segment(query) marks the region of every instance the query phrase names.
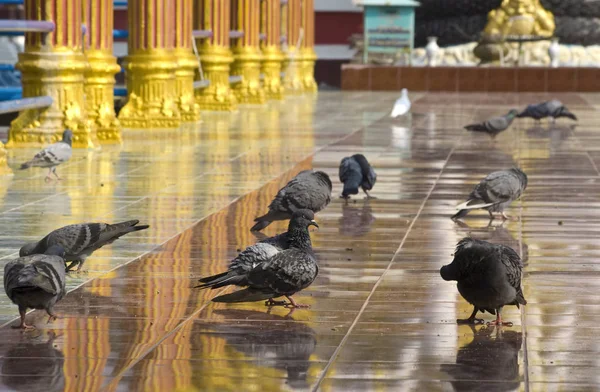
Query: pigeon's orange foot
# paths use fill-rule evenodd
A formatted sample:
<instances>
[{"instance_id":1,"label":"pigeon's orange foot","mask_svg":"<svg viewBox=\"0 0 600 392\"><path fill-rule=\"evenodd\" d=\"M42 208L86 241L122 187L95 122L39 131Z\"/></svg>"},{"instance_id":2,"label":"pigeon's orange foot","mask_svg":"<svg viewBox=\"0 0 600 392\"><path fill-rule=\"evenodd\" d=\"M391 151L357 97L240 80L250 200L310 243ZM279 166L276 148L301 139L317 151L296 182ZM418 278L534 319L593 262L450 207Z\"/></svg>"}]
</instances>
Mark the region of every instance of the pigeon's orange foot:
<instances>
[{"instance_id":1,"label":"pigeon's orange foot","mask_svg":"<svg viewBox=\"0 0 600 392\"><path fill-rule=\"evenodd\" d=\"M512 327L514 323L510 322L504 322L501 320L495 320L490 322L489 323L488 321L487 326L505 326Z\"/></svg>"},{"instance_id":2,"label":"pigeon's orange foot","mask_svg":"<svg viewBox=\"0 0 600 392\"><path fill-rule=\"evenodd\" d=\"M302 304L297 303L291 296L286 296L290 302L290 304L286 305L286 307L301 308L310 308L310 305Z\"/></svg>"},{"instance_id":3,"label":"pigeon's orange foot","mask_svg":"<svg viewBox=\"0 0 600 392\"><path fill-rule=\"evenodd\" d=\"M11 328L16 329L20 329L25 331L26 330L32 330L36 329L34 326L23 323L19 324L21 325L16 326L12 326Z\"/></svg>"},{"instance_id":4,"label":"pigeon's orange foot","mask_svg":"<svg viewBox=\"0 0 600 392\"><path fill-rule=\"evenodd\" d=\"M456 320L457 324L470 324L474 325L479 324L483 324L484 322L484 320L473 317L474 318L462 319L458 319Z\"/></svg>"}]
</instances>

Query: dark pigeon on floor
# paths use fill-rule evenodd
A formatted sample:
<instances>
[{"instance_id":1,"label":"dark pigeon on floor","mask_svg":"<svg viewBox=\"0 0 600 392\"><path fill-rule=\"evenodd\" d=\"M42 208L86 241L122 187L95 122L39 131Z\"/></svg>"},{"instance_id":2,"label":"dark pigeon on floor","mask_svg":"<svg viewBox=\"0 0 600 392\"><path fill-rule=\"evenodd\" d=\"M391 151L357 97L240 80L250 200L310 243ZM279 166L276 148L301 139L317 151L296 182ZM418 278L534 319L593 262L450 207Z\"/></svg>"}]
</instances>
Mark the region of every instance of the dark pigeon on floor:
<instances>
[{"instance_id":1,"label":"dark pigeon on floor","mask_svg":"<svg viewBox=\"0 0 600 392\"><path fill-rule=\"evenodd\" d=\"M66 293L65 282L65 271L64 248L59 245L55 245L45 250L44 254L36 254L16 259L7 263L4 269L4 288L7 295L14 304L18 305L21 323L18 328L27 329L34 328L25 323L26 309L45 309L49 316L49 321L57 318L52 309L56 303L63 298Z\"/></svg>"},{"instance_id":2,"label":"dark pigeon on floor","mask_svg":"<svg viewBox=\"0 0 600 392\"><path fill-rule=\"evenodd\" d=\"M79 265L78 270L81 270L86 259L89 256L98 249L113 242L122 236L129 233L149 228L149 225L138 225L139 220L133 220L114 224L98 223L89 223L68 225L53 231L41 240L37 242L25 244L20 250L20 257L24 256L43 253L52 246L57 244L63 246L66 252L65 260L72 262L67 269L67 273L75 266Z\"/></svg>"},{"instance_id":3,"label":"dark pigeon on floor","mask_svg":"<svg viewBox=\"0 0 600 392\"><path fill-rule=\"evenodd\" d=\"M538 121L544 118L550 117L554 120L561 117L566 117L576 121L577 117L572 113L558 100L551 100L541 103L528 105L525 110L517 115L518 118L532 118Z\"/></svg>"},{"instance_id":4,"label":"dark pigeon on floor","mask_svg":"<svg viewBox=\"0 0 600 392\"><path fill-rule=\"evenodd\" d=\"M470 194L467 201L456 207L458 211L451 219L456 220L462 218L468 214L472 209L486 209L489 213L492 220L495 214L500 214L503 219L511 219L504 213L504 209L514 201L520 197L527 187L527 176L524 172L517 168L512 169L494 172L485 177L473 190Z\"/></svg>"},{"instance_id":5,"label":"dark pigeon on floor","mask_svg":"<svg viewBox=\"0 0 600 392\"><path fill-rule=\"evenodd\" d=\"M308 227L312 225L318 227L312 216L297 212L290 223L290 227L288 231L289 248L279 252L269 259L254 266L243 278L248 287L230 294L223 295L213 299L214 302L224 302L228 303L241 302L251 302L267 300L267 305L281 304L296 307L306 307L308 306L296 303L292 295L308 287L316 278L318 274L318 266L312 248ZM290 303L272 301L273 298L286 296ZM222 282L227 286L230 282Z\"/></svg>"},{"instance_id":6,"label":"dark pigeon on floor","mask_svg":"<svg viewBox=\"0 0 600 392\"><path fill-rule=\"evenodd\" d=\"M376 182L377 176L373 168L363 154L356 154L350 157L346 157L342 159L339 168L339 179L344 185L341 197L347 200L351 195L355 195L359 193L359 186L369 199L370 197L368 192L372 189Z\"/></svg>"},{"instance_id":7,"label":"dark pigeon on floor","mask_svg":"<svg viewBox=\"0 0 600 392\"><path fill-rule=\"evenodd\" d=\"M284 186L277 194L269 206L269 213L255 219L256 224L251 229L251 231L259 231L265 228L274 221L290 219L294 212L301 209L308 209L316 213L325 208L331 200L332 183L328 175L321 171L304 170L297 175Z\"/></svg>"},{"instance_id":8,"label":"dark pigeon on floor","mask_svg":"<svg viewBox=\"0 0 600 392\"><path fill-rule=\"evenodd\" d=\"M464 128L470 131L481 132L486 133L490 135L494 138L501 132L507 129L512 123L519 111L512 109L505 115L491 118L480 123L472 124L465 126Z\"/></svg>"},{"instance_id":9,"label":"dark pigeon on floor","mask_svg":"<svg viewBox=\"0 0 600 392\"><path fill-rule=\"evenodd\" d=\"M485 241L468 238L463 238L457 245L452 263L441 268L440 275L445 281L457 281L457 288L462 297L475 307L469 319L457 320L458 323L466 323L473 324L484 321L475 318L478 312L488 312L496 315L496 321L487 324L494 325L512 325L512 323L503 322L501 316L502 308L507 305L514 305L518 307L527 304L521 288L521 280L523 265L521 258L513 249L503 245L492 244Z\"/></svg>"}]
</instances>

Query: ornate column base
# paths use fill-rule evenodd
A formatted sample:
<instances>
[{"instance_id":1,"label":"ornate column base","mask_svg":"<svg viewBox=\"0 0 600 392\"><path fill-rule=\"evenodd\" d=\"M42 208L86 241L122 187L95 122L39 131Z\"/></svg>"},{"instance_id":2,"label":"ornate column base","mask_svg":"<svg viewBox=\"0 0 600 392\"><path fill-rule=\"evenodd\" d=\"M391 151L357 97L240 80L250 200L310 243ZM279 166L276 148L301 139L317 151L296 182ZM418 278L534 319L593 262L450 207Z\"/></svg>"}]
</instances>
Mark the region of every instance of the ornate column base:
<instances>
[{"instance_id":1,"label":"ornate column base","mask_svg":"<svg viewBox=\"0 0 600 392\"><path fill-rule=\"evenodd\" d=\"M124 64L126 71L126 77L129 94L127 103L121 110L118 117L123 127L132 128L178 128L181 122L180 112L175 102L175 71L177 65L173 58L172 51L157 49L135 53L127 57Z\"/></svg>"},{"instance_id":2,"label":"ornate column base","mask_svg":"<svg viewBox=\"0 0 600 392\"><path fill-rule=\"evenodd\" d=\"M196 101L202 110L227 111L233 111L237 109L237 100L231 88L229 81L230 64L234 61L232 55L228 48L210 46L205 44L200 51L202 66L205 77L210 81L210 85L206 88L201 90L196 90Z\"/></svg>"},{"instance_id":3,"label":"ornate column base","mask_svg":"<svg viewBox=\"0 0 600 392\"><path fill-rule=\"evenodd\" d=\"M284 87L283 89L281 74L284 57L281 51L277 47L271 46L263 48L262 72L264 76L263 86L267 99L280 100L284 99Z\"/></svg>"},{"instance_id":4,"label":"ornate column base","mask_svg":"<svg viewBox=\"0 0 600 392\"><path fill-rule=\"evenodd\" d=\"M200 121L200 107L195 100L193 84L194 80L195 72L198 68L198 63L196 57L187 49L175 49L175 56L177 60L177 69L175 70L176 86L176 100L181 116L182 122L195 122Z\"/></svg>"},{"instance_id":5,"label":"ornate column base","mask_svg":"<svg viewBox=\"0 0 600 392\"><path fill-rule=\"evenodd\" d=\"M0 141L0 176L10 175L14 174L10 168L7 163L7 152L2 143Z\"/></svg>"},{"instance_id":6,"label":"ornate column base","mask_svg":"<svg viewBox=\"0 0 600 392\"><path fill-rule=\"evenodd\" d=\"M301 63L301 79L305 93L306 92L317 93L318 87L314 77L315 63L317 59L316 53L313 48L303 48L300 53Z\"/></svg>"},{"instance_id":7,"label":"ornate column base","mask_svg":"<svg viewBox=\"0 0 600 392\"><path fill-rule=\"evenodd\" d=\"M73 130L73 148L94 148L97 144L96 133L92 131L94 126L85 116L84 72L88 66L83 53L62 49L55 52L28 52L20 53L17 67L22 73L23 97L49 96L53 97L53 103L49 108L25 110L12 122L9 130L7 148L34 147L39 148L62 139L62 133L67 128Z\"/></svg>"},{"instance_id":8,"label":"ornate column base","mask_svg":"<svg viewBox=\"0 0 600 392\"><path fill-rule=\"evenodd\" d=\"M120 123L116 117L114 109L114 90L115 80L114 75L120 71L120 68L116 61L116 59L111 53L100 50L90 50L86 52L86 56L89 62L89 67L85 74L86 78L85 83L86 107L88 118L95 126L98 140L101 144L118 144L122 143Z\"/></svg>"},{"instance_id":9,"label":"ornate column base","mask_svg":"<svg viewBox=\"0 0 600 392\"><path fill-rule=\"evenodd\" d=\"M302 62L301 53L298 52L295 47L290 46L288 50L287 57L287 66L284 70L285 73L284 78L284 86L286 94L296 95L301 94L304 90L303 82L302 77Z\"/></svg>"},{"instance_id":10,"label":"ornate column base","mask_svg":"<svg viewBox=\"0 0 600 392\"><path fill-rule=\"evenodd\" d=\"M234 85L233 90L237 98L239 103L254 104L264 104L266 101L265 93L261 85L260 75L261 71L261 65L262 55L259 49L254 47L237 47L233 49L234 58L234 62L232 66L232 75L237 75L242 76L242 81Z\"/></svg>"}]
</instances>

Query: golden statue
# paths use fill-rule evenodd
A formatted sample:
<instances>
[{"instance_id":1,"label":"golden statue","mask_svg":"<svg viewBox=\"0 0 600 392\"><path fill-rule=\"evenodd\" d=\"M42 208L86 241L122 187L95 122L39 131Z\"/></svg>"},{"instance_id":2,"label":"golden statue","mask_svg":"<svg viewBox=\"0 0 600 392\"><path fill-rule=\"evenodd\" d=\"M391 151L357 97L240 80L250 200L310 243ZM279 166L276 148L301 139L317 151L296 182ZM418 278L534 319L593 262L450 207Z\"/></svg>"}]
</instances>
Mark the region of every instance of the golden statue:
<instances>
[{"instance_id":1,"label":"golden statue","mask_svg":"<svg viewBox=\"0 0 600 392\"><path fill-rule=\"evenodd\" d=\"M503 0L501 6L497 9L490 11L488 15L488 22L484 30L484 34L491 36L552 36L555 29L555 23L553 14L545 9L544 9L539 0Z\"/></svg>"}]
</instances>

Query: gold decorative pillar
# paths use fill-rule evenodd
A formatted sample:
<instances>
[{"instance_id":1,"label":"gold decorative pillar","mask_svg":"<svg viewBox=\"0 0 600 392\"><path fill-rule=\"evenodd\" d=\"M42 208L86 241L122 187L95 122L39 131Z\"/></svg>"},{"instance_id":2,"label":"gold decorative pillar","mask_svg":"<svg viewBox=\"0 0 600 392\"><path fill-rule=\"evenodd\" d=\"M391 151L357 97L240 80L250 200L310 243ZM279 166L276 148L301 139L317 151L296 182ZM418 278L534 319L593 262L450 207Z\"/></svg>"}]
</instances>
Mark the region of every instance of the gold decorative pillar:
<instances>
[{"instance_id":1,"label":"gold decorative pillar","mask_svg":"<svg viewBox=\"0 0 600 392\"><path fill-rule=\"evenodd\" d=\"M195 99L193 86L195 73L199 65L197 59L192 51L193 0L175 0L175 55L177 63L177 68L175 72L176 80L176 97L182 120L188 122L195 122L200 120L200 108Z\"/></svg>"},{"instance_id":2,"label":"gold decorative pillar","mask_svg":"<svg viewBox=\"0 0 600 392\"><path fill-rule=\"evenodd\" d=\"M263 0L261 6L261 33L265 35L265 39L261 43L261 47L263 55L262 68L262 72L264 75L264 87L267 98L279 100L283 99L283 88L281 76L283 62L285 58L281 50L281 0Z\"/></svg>"},{"instance_id":3,"label":"gold decorative pillar","mask_svg":"<svg viewBox=\"0 0 600 392\"><path fill-rule=\"evenodd\" d=\"M302 12L301 25L304 35L301 45L300 58L301 58L300 69L301 78L304 90L310 92L317 92L317 85L314 76L315 64L317 57L314 49L315 33L315 21L314 0L302 0Z\"/></svg>"},{"instance_id":4,"label":"gold decorative pillar","mask_svg":"<svg viewBox=\"0 0 600 392\"><path fill-rule=\"evenodd\" d=\"M212 37L199 39L199 50L204 77L210 81L210 85L204 89L196 90L196 99L202 110L232 111L237 109L237 100L229 84L230 64L234 61L230 47L230 40L229 36L230 26L230 0L194 0L194 29L212 31Z\"/></svg>"},{"instance_id":5,"label":"gold decorative pillar","mask_svg":"<svg viewBox=\"0 0 600 392\"><path fill-rule=\"evenodd\" d=\"M23 88L23 97L51 96L54 100L49 108L25 110L12 122L9 131L7 147L40 147L61 139L63 131L68 128L73 131L73 148L93 148L97 144L95 131L92 133L92 123L87 121L85 110L84 73L88 65L87 61L82 51L82 0L25 0L26 20L49 21L55 22L55 30L51 33L25 33L25 51L19 54L19 60L16 67L20 70Z\"/></svg>"},{"instance_id":6,"label":"gold decorative pillar","mask_svg":"<svg viewBox=\"0 0 600 392\"><path fill-rule=\"evenodd\" d=\"M232 66L232 74L242 76L242 81L234 85L234 92L237 98L240 103L263 104L265 101L265 93L261 85L260 75L261 71L261 62L263 57L260 48L260 0L231 0L231 29L243 32L243 36L235 39L232 48L234 58L234 62Z\"/></svg>"},{"instance_id":7,"label":"gold decorative pillar","mask_svg":"<svg viewBox=\"0 0 600 392\"><path fill-rule=\"evenodd\" d=\"M175 102L176 85L175 80L175 71L178 66L173 50L175 29L174 22L175 0L131 0L128 4L128 27L129 31L128 48L128 55L124 62L128 92L128 101L119 114L119 119L123 127L138 128L175 128L179 126L181 119L179 109Z\"/></svg>"},{"instance_id":8,"label":"gold decorative pillar","mask_svg":"<svg viewBox=\"0 0 600 392\"><path fill-rule=\"evenodd\" d=\"M86 55L89 65L85 73L86 112L88 117L94 124L99 142L108 144L121 142L120 124L116 117L114 106L114 90L115 80L114 75L121 70L113 54L113 29L114 23L113 0L83 0L84 19L87 27L85 38Z\"/></svg>"},{"instance_id":9,"label":"gold decorative pillar","mask_svg":"<svg viewBox=\"0 0 600 392\"><path fill-rule=\"evenodd\" d=\"M286 93L297 94L303 92L303 82L301 76L302 60L300 51L301 45L301 40L305 39L301 33L301 0L288 0L288 3L283 8L286 14L284 20L287 42L285 54L287 58L287 65L284 71L284 85Z\"/></svg>"}]
</instances>

